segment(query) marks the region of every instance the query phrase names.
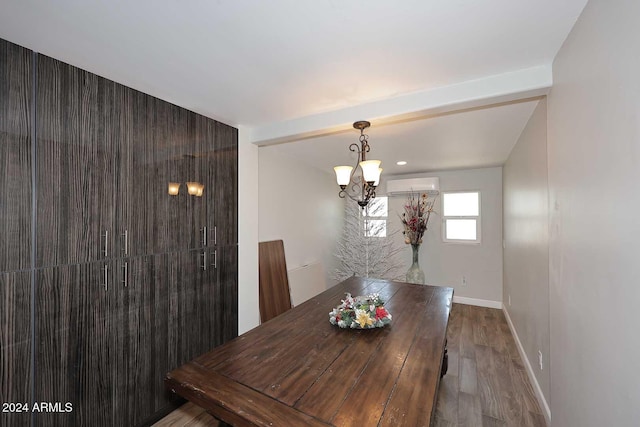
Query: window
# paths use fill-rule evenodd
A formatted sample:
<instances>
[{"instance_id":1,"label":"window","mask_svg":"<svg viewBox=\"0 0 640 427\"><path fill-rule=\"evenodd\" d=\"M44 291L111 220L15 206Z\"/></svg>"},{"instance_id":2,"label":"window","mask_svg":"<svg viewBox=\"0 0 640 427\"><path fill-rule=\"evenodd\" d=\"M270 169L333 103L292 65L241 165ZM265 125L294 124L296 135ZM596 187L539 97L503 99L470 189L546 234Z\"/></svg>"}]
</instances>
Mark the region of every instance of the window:
<instances>
[{"instance_id":1,"label":"window","mask_svg":"<svg viewBox=\"0 0 640 427\"><path fill-rule=\"evenodd\" d=\"M386 231L388 212L388 197L377 197L370 200L368 206L361 210L364 218L364 237L386 237Z\"/></svg>"},{"instance_id":2,"label":"window","mask_svg":"<svg viewBox=\"0 0 640 427\"><path fill-rule=\"evenodd\" d=\"M442 229L444 242L453 242L480 243L480 192L442 192L443 214L443 225Z\"/></svg>"}]
</instances>

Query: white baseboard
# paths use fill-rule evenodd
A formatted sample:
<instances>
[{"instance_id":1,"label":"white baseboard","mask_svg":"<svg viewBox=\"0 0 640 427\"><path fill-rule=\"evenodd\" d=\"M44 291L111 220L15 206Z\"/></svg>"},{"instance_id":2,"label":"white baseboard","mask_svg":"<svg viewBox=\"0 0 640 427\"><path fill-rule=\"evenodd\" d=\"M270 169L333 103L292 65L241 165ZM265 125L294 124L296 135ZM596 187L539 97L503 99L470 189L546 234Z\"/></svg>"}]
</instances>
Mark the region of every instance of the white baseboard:
<instances>
[{"instance_id":1,"label":"white baseboard","mask_svg":"<svg viewBox=\"0 0 640 427\"><path fill-rule=\"evenodd\" d=\"M532 385L539 404L542 408L545 419L548 426L551 426L551 413L550 408L543 394L540 386L536 378L531 364L526 354L513 324L507 311L506 307L503 307L504 314L516 343L520 356L524 364L530 381Z\"/></svg>"},{"instance_id":2,"label":"white baseboard","mask_svg":"<svg viewBox=\"0 0 640 427\"><path fill-rule=\"evenodd\" d=\"M460 297L454 295L453 300L454 303L458 303L462 304L479 306L483 307L500 309L504 308L502 302L498 301L478 299L465 297Z\"/></svg>"}]
</instances>

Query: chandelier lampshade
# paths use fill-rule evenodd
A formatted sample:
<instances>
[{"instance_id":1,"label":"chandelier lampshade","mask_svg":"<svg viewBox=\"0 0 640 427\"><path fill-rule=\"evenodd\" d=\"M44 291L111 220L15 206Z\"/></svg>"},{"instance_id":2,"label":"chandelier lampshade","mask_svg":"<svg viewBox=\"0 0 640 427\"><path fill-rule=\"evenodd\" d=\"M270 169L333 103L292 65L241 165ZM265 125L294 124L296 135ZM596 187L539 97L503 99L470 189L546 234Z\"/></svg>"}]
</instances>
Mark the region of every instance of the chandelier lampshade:
<instances>
[{"instance_id":1,"label":"chandelier lampshade","mask_svg":"<svg viewBox=\"0 0 640 427\"><path fill-rule=\"evenodd\" d=\"M338 185L342 188L346 187L349 183L351 179L351 171L353 170L353 166L335 166L334 169L336 176Z\"/></svg>"}]
</instances>

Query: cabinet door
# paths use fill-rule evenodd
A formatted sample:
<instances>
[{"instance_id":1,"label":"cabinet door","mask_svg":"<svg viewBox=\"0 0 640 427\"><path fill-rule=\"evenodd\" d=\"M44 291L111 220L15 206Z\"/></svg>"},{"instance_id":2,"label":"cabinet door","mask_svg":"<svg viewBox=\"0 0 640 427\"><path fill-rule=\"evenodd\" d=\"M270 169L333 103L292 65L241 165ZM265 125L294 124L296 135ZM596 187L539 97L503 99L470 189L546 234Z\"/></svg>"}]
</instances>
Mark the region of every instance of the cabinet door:
<instances>
[{"instance_id":1,"label":"cabinet door","mask_svg":"<svg viewBox=\"0 0 640 427\"><path fill-rule=\"evenodd\" d=\"M191 360L196 353L195 349L199 344L200 338L199 325L196 317L198 312L196 296L201 278L201 266L202 259L200 251L184 251L171 254L169 259L168 282L169 287L168 292L169 299L168 310L168 344L169 362L172 367L177 367Z\"/></svg>"},{"instance_id":2,"label":"cabinet door","mask_svg":"<svg viewBox=\"0 0 640 427\"><path fill-rule=\"evenodd\" d=\"M237 129L221 123L216 123L215 175L215 223L217 227L217 244L223 246L237 244L237 145L238 139Z\"/></svg>"},{"instance_id":3,"label":"cabinet door","mask_svg":"<svg viewBox=\"0 0 640 427\"><path fill-rule=\"evenodd\" d=\"M116 391L115 377L116 355L119 350L115 344L113 311L116 303L114 296L113 263L97 263L61 266L37 270L36 337L36 380L35 392L36 402L59 402L72 404L72 411L64 413L36 413L37 425L56 426L109 426L114 425L113 396ZM105 267L108 278L108 287L104 287Z\"/></svg>"},{"instance_id":4,"label":"cabinet door","mask_svg":"<svg viewBox=\"0 0 640 427\"><path fill-rule=\"evenodd\" d=\"M123 181L121 194L123 200L118 209L123 212L119 215L122 230L127 229L130 241L129 256L163 253L201 247L203 243L202 230L206 206L204 202L207 194L206 185L202 195L197 196L188 194L187 182L203 184L206 171L201 147L202 141L196 129L197 115L184 109L147 95L135 92L133 104L132 136L128 145L125 166L127 179ZM169 194L169 183L178 184L177 194Z\"/></svg>"},{"instance_id":5,"label":"cabinet door","mask_svg":"<svg viewBox=\"0 0 640 427\"><path fill-rule=\"evenodd\" d=\"M30 363L32 350L30 318L31 314L31 296L30 275L29 271L18 273L0 273L0 402L30 403ZM31 415L28 411L24 413L0 413L0 425L7 426L30 426Z\"/></svg>"},{"instance_id":6,"label":"cabinet door","mask_svg":"<svg viewBox=\"0 0 640 427\"><path fill-rule=\"evenodd\" d=\"M115 285L121 307L113 326L116 339L116 374L117 392L114 396L114 410L119 425L140 425L156 411L156 398L164 396L164 390L159 390L157 377L164 378L163 364L164 348L158 354L157 347L166 347L166 333L162 333L162 320L155 314L157 298L156 289L160 287L166 267L164 256L144 256L124 259L117 261L118 279ZM161 324L156 330L156 321Z\"/></svg>"},{"instance_id":7,"label":"cabinet door","mask_svg":"<svg viewBox=\"0 0 640 427\"><path fill-rule=\"evenodd\" d=\"M214 312L216 313L215 324L215 346L219 345L238 336L238 249L237 245L229 245L216 248L218 258L217 267L217 273L218 277L213 298L214 302Z\"/></svg>"},{"instance_id":8,"label":"cabinet door","mask_svg":"<svg viewBox=\"0 0 640 427\"><path fill-rule=\"evenodd\" d=\"M113 137L113 82L40 54L37 67L37 218L37 252L38 266L46 266L81 263L111 258L112 254L114 226L114 181L116 174L117 146Z\"/></svg>"},{"instance_id":9,"label":"cabinet door","mask_svg":"<svg viewBox=\"0 0 640 427\"><path fill-rule=\"evenodd\" d=\"M32 52L23 48L0 39L0 171L0 245L0 271L11 271L29 268L31 260L31 239L32 181L31 174L32 160L31 118L32 96Z\"/></svg>"}]
</instances>

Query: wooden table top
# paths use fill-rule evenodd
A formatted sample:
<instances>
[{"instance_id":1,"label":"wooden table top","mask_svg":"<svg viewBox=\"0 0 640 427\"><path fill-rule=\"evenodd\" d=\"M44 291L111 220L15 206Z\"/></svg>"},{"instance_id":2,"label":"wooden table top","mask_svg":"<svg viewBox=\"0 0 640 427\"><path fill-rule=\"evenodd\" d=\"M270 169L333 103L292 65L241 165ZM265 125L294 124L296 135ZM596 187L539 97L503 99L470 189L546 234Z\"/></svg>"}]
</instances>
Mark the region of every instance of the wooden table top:
<instances>
[{"instance_id":1,"label":"wooden table top","mask_svg":"<svg viewBox=\"0 0 640 427\"><path fill-rule=\"evenodd\" d=\"M165 382L169 389L202 407L218 418L234 426L429 426L434 414L453 289L353 277L335 286L300 305L167 374ZM354 296L378 292L386 302L385 306L394 318L387 327L364 330L342 329L329 323L329 312L341 302L347 291Z\"/></svg>"}]
</instances>

